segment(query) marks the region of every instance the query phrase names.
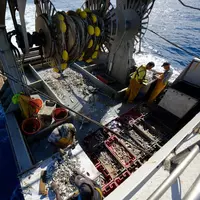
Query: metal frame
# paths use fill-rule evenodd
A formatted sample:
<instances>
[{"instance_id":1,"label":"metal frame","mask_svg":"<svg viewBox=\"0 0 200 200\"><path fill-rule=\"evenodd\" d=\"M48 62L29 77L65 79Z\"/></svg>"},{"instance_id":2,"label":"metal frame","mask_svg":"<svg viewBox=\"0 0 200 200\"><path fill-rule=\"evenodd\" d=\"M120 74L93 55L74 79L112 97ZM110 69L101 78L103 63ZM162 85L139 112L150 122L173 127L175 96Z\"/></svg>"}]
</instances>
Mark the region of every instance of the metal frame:
<instances>
[{"instance_id":1,"label":"metal frame","mask_svg":"<svg viewBox=\"0 0 200 200\"><path fill-rule=\"evenodd\" d=\"M156 200L161 198L162 196L167 190L176 180L182 173L191 162L196 156L199 152L199 146L197 145L195 145L192 150L186 157L177 167L164 181L152 194L148 199L149 200Z\"/></svg>"},{"instance_id":2,"label":"metal frame","mask_svg":"<svg viewBox=\"0 0 200 200\"><path fill-rule=\"evenodd\" d=\"M0 59L3 65L3 70L6 75L10 75L14 77L19 80L23 81L23 77L21 73L20 72L21 69L19 68L17 64L14 56L10 48L10 45L7 39L7 33L5 27L0 25L0 38L1 44L0 55ZM15 94L18 93L23 92L23 87L19 84L18 84L13 81L9 79L10 80L8 80L13 93Z\"/></svg>"}]
</instances>

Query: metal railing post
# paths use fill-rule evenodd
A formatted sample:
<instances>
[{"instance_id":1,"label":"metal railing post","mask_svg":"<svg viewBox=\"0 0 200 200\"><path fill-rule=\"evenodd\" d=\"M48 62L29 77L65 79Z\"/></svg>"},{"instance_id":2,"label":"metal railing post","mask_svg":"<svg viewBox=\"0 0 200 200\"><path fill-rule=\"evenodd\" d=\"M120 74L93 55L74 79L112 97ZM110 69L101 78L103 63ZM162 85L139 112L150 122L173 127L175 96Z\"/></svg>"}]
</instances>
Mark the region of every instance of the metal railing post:
<instances>
[{"instance_id":1,"label":"metal railing post","mask_svg":"<svg viewBox=\"0 0 200 200\"><path fill-rule=\"evenodd\" d=\"M200 198L200 174L198 177L192 185L184 197L183 200L199 200Z\"/></svg>"},{"instance_id":2,"label":"metal railing post","mask_svg":"<svg viewBox=\"0 0 200 200\"><path fill-rule=\"evenodd\" d=\"M151 195L148 199L149 200L157 200L161 198L166 191L175 181L182 173L185 169L191 162L196 156L199 152L199 146L197 145L195 145L192 150L182 162L174 170L164 181Z\"/></svg>"}]
</instances>

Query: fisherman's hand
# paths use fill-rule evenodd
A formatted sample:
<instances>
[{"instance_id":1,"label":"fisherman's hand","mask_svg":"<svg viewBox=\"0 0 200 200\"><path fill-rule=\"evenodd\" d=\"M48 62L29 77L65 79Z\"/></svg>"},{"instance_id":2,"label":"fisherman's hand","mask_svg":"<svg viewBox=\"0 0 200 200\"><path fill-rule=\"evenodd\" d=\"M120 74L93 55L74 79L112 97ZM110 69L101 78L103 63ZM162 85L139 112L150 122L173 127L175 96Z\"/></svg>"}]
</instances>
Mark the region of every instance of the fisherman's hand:
<instances>
[{"instance_id":1,"label":"fisherman's hand","mask_svg":"<svg viewBox=\"0 0 200 200\"><path fill-rule=\"evenodd\" d=\"M157 74L155 77L160 80L161 78L162 80L162 74Z\"/></svg>"},{"instance_id":2,"label":"fisherman's hand","mask_svg":"<svg viewBox=\"0 0 200 200\"><path fill-rule=\"evenodd\" d=\"M77 169L78 170L73 170L73 174L76 175L82 175L81 171Z\"/></svg>"},{"instance_id":3,"label":"fisherman's hand","mask_svg":"<svg viewBox=\"0 0 200 200\"><path fill-rule=\"evenodd\" d=\"M54 181L51 185L52 190L55 192L56 196L56 200L63 200L60 195L59 192L59 190L57 185Z\"/></svg>"},{"instance_id":4,"label":"fisherman's hand","mask_svg":"<svg viewBox=\"0 0 200 200\"><path fill-rule=\"evenodd\" d=\"M58 185L54 182L52 182L51 187L54 192L58 192Z\"/></svg>"}]
</instances>

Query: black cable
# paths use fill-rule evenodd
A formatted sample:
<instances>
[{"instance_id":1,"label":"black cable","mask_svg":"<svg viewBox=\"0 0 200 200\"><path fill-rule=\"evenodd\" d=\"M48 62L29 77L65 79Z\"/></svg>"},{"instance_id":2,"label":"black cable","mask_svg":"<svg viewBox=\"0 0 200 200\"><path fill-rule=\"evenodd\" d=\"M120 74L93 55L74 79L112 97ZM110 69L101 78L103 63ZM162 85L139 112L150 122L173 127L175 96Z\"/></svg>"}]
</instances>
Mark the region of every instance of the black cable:
<instances>
[{"instance_id":1,"label":"black cable","mask_svg":"<svg viewBox=\"0 0 200 200\"><path fill-rule=\"evenodd\" d=\"M200 8L192 7L194 6L187 5L183 2L181 1L183 0L177 0L184 6L192 9L199 10L200 12Z\"/></svg>"},{"instance_id":2,"label":"black cable","mask_svg":"<svg viewBox=\"0 0 200 200\"><path fill-rule=\"evenodd\" d=\"M146 29L156 35L167 42L176 47L180 49L190 55L199 59L200 59L200 57L198 55L194 54L193 53L188 51L182 47L172 42L160 35L154 31L150 29Z\"/></svg>"},{"instance_id":3,"label":"black cable","mask_svg":"<svg viewBox=\"0 0 200 200\"><path fill-rule=\"evenodd\" d=\"M8 41L11 47L11 49L13 52L15 56L15 57L20 58L21 57L20 53L18 49L15 45L13 45L12 41L11 41L13 36L16 35L16 31L15 30L13 31L8 32L7 36L8 34Z\"/></svg>"}]
</instances>

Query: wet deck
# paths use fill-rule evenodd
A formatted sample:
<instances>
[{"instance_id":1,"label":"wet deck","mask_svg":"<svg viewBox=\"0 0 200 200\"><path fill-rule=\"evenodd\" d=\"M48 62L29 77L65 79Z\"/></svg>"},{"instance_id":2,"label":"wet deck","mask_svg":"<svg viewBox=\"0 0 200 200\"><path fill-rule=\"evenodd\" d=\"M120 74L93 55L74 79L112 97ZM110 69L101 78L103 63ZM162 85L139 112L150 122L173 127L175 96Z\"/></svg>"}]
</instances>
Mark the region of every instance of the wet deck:
<instances>
[{"instance_id":1,"label":"wet deck","mask_svg":"<svg viewBox=\"0 0 200 200\"><path fill-rule=\"evenodd\" d=\"M27 78L27 80L30 85L34 85L39 82L41 84L37 84L37 89L45 93L50 90L58 100L58 101L78 112L79 112L103 124L106 124L113 119L131 109L134 106L131 104L123 103L119 101L111 99L109 96L105 95L102 91L92 92L95 88L90 81L86 79L79 73L74 69L69 69L65 70L63 77L58 77L58 74L54 73L52 70L47 68L39 69L29 66L25 71ZM29 145L31 153L35 163L46 159L52 155L55 151L55 147L47 141L48 136L46 136L38 141L34 142ZM98 126L83 119L77 116L72 120L77 130L76 138L78 139L80 145L82 145L83 140L85 136L93 132L99 128ZM44 101L46 99L41 95L39 95ZM41 150L43 152L41 155ZM31 79L28 78L31 77Z\"/></svg>"}]
</instances>

